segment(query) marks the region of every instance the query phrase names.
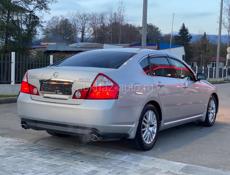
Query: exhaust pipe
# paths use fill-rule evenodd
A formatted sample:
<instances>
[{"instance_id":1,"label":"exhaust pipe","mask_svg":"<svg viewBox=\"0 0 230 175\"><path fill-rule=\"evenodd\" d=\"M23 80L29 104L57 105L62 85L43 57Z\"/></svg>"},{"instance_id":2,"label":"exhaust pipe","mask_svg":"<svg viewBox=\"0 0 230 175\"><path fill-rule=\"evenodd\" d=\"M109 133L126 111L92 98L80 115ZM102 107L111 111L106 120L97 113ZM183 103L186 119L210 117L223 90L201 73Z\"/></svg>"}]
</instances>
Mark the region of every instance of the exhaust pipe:
<instances>
[{"instance_id":1,"label":"exhaust pipe","mask_svg":"<svg viewBox=\"0 0 230 175\"><path fill-rule=\"evenodd\" d=\"M26 122L22 121L21 123L21 127L24 129L29 129L30 128Z\"/></svg>"}]
</instances>

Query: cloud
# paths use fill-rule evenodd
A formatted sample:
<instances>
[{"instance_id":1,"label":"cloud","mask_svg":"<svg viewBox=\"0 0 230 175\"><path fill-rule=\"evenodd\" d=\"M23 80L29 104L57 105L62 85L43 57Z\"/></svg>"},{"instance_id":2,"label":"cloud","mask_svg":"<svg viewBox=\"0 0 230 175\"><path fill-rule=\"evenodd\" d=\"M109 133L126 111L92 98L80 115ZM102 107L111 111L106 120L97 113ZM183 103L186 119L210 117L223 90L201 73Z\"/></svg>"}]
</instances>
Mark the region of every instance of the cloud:
<instances>
[{"instance_id":1,"label":"cloud","mask_svg":"<svg viewBox=\"0 0 230 175\"><path fill-rule=\"evenodd\" d=\"M171 29L171 23L172 13L175 13L175 28L180 27L181 23L185 22L190 27L193 32L197 32L199 30L204 30L213 34L216 30L216 19L219 14L219 2L215 1L205 0L167 0L148 0L148 18L149 22L159 26L164 33L168 33ZM44 16L44 20L48 20L53 16L66 15L77 12L96 12L100 13L102 12L109 13L116 10L119 4L119 2L123 2L125 9L125 18L127 22L132 23L136 25L141 25L142 16L143 0L57 0L57 2L51 5L51 10L49 15Z\"/></svg>"},{"instance_id":2,"label":"cloud","mask_svg":"<svg viewBox=\"0 0 230 175\"><path fill-rule=\"evenodd\" d=\"M181 16L185 18L204 18L209 17L215 15L217 15L213 12L192 12L190 13L182 13L177 15L180 16Z\"/></svg>"},{"instance_id":3,"label":"cloud","mask_svg":"<svg viewBox=\"0 0 230 175\"><path fill-rule=\"evenodd\" d=\"M70 0L66 1L62 0L60 0L56 2L51 5L49 15L44 16L45 19L49 19L53 16L56 16L65 15L70 12L75 11L79 11L83 8L81 4L78 1L74 0Z\"/></svg>"}]
</instances>

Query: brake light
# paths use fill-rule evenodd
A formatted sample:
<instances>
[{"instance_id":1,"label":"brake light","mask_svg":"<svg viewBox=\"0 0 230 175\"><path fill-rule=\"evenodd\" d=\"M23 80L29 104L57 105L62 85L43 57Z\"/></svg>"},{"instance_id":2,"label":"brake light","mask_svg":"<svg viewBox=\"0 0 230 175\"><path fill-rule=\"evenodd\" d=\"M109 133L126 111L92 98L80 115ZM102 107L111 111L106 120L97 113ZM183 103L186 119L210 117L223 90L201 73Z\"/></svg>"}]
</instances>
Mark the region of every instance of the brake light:
<instances>
[{"instance_id":1,"label":"brake light","mask_svg":"<svg viewBox=\"0 0 230 175\"><path fill-rule=\"evenodd\" d=\"M81 89L76 91L74 94L73 98L76 99L83 99L100 100L105 100L114 99L118 99L119 91L119 85L107 76L103 74L99 73L93 82L90 88Z\"/></svg>"},{"instance_id":2,"label":"brake light","mask_svg":"<svg viewBox=\"0 0 230 175\"><path fill-rule=\"evenodd\" d=\"M23 78L21 85L21 87L20 92L33 95L39 95L38 89L34 86L28 83L28 73L27 71Z\"/></svg>"}]
</instances>

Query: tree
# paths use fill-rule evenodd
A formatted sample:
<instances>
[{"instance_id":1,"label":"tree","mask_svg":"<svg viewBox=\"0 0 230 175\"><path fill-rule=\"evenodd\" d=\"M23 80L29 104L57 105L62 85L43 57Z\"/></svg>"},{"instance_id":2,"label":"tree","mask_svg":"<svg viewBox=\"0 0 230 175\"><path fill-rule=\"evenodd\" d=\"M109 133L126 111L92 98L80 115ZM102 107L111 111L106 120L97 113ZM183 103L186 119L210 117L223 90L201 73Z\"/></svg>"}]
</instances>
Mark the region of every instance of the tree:
<instances>
[{"instance_id":1,"label":"tree","mask_svg":"<svg viewBox=\"0 0 230 175\"><path fill-rule=\"evenodd\" d=\"M188 27L187 29L184 23L183 23L178 35L176 36L175 37L175 43L179 45L184 46L185 52L185 60L187 63L191 63L192 55L190 44L190 42L192 38L192 37L189 32Z\"/></svg>"},{"instance_id":2,"label":"tree","mask_svg":"<svg viewBox=\"0 0 230 175\"><path fill-rule=\"evenodd\" d=\"M102 13L101 14L93 13L92 15L91 13L90 24L92 32L92 39L94 42L103 43L115 43L113 44L122 43L130 43L139 42L140 40L140 35L139 28L131 24L130 24L123 22L122 24L116 23L115 22L117 18L114 18L114 22L111 23L111 17L112 16L108 17L108 14ZM112 34L112 42L111 39L111 34ZM112 33L111 33L111 29L113 29L112 32ZM109 21L110 18L110 23Z\"/></svg>"},{"instance_id":3,"label":"tree","mask_svg":"<svg viewBox=\"0 0 230 175\"><path fill-rule=\"evenodd\" d=\"M89 23L91 28L91 32L93 37L93 41L96 42L98 35L98 29L100 26L100 22L99 15L97 13L93 13L91 14L90 15L90 21Z\"/></svg>"},{"instance_id":4,"label":"tree","mask_svg":"<svg viewBox=\"0 0 230 175\"><path fill-rule=\"evenodd\" d=\"M172 34L166 34L161 37L161 42L168 43L170 43L171 35ZM174 44L174 41L173 42Z\"/></svg>"},{"instance_id":5,"label":"tree","mask_svg":"<svg viewBox=\"0 0 230 175\"><path fill-rule=\"evenodd\" d=\"M159 28L155 26L152 24L148 24L147 29L147 43L157 43L160 39L162 35Z\"/></svg>"},{"instance_id":6,"label":"tree","mask_svg":"<svg viewBox=\"0 0 230 175\"><path fill-rule=\"evenodd\" d=\"M41 24L41 20L39 16L37 14L40 12L49 10L48 6L53 0L17 0L1 0L0 3L0 40L2 44L2 45L1 49L5 52L14 51L18 50L23 51L27 49L31 44L33 38L37 33L37 29Z\"/></svg>"},{"instance_id":7,"label":"tree","mask_svg":"<svg viewBox=\"0 0 230 175\"><path fill-rule=\"evenodd\" d=\"M125 9L124 5L122 1L120 1L118 6L117 10L116 14L117 13L118 22L119 26L119 33L118 38L119 36L118 40L119 45L120 44L122 39L122 28L123 24L125 21Z\"/></svg>"},{"instance_id":8,"label":"tree","mask_svg":"<svg viewBox=\"0 0 230 175\"><path fill-rule=\"evenodd\" d=\"M72 20L72 24L74 24L74 27L75 25L77 31L79 32L80 36L80 41L83 42L86 40L86 34L89 34L91 29L90 26L90 14L88 13L75 13L77 14L73 14L71 18Z\"/></svg>"},{"instance_id":9,"label":"tree","mask_svg":"<svg viewBox=\"0 0 230 175\"><path fill-rule=\"evenodd\" d=\"M116 11L110 13L109 19L109 23L108 25L110 28L110 43L119 43L119 45L122 41L122 26L124 25L125 21L125 9L124 5L122 1L120 1L118 5L118 7Z\"/></svg>"},{"instance_id":10,"label":"tree","mask_svg":"<svg viewBox=\"0 0 230 175\"><path fill-rule=\"evenodd\" d=\"M212 45L209 41L206 33L204 33L202 37L201 36L200 40L192 44L193 58L196 59L192 61L196 61L198 64L198 66L205 66L206 68L207 64L208 66L209 60L215 53L215 50L213 53Z\"/></svg>"},{"instance_id":11,"label":"tree","mask_svg":"<svg viewBox=\"0 0 230 175\"><path fill-rule=\"evenodd\" d=\"M200 59L201 57L200 61L200 65L203 66L207 66L207 65L209 61L210 56L209 47L209 40L208 40L206 32L205 32L203 36L201 37L200 42L200 56L201 54Z\"/></svg>"},{"instance_id":12,"label":"tree","mask_svg":"<svg viewBox=\"0 0 230 175\"><path fill-rule=\"evenodd\" d=\"M139 27L137 27L131 24L124 24L122 27L122 38L121 43L139 43L141 40L141 36Z\"/></svg>"},{"instance_id":13,"label":"tree","mask_svg":"<svg viewBox=\"0 0 230 175\"><path fill-rule=\"evenodd\" d=\"M90 24L92 32L92 37L94 42L103 43L109 42L110 33L108 25L108 18L106 14L104 13L99 13L101 14L95 13L93 13L92 15L91 13Z\"/></svg>"},{"instance_id":14,"label":"tree","mask_svg":"<svg viewBox=\"0 0 230 175\"><path fill-rule=\"evenodd\" d=\"M217 44L215 44L209 41L208 37L206 33L204 33L200 38L198 41L191 43L191 45L193 58L192 62L193 61L198 63L198 66L202 66L206 67L210 61L209 59L213 57L216 57L216 50ZM226 57L226 52L227 44L222 43L220 53L221 57Z\"/></svg>"},{"instance_id":15,"label":"tree","mask_svg":"<svg viewBox=\"0 0 230 175\"><path fill-rule=\"evenodd\" d=\"M44 40L47 42L57 42L72 43L76 41L77 33L75 26L70 22L70 20L64 17L52 17L48 22L45 29L44 30L44 36L45 34Z\"/></svg>"}]
</instances>

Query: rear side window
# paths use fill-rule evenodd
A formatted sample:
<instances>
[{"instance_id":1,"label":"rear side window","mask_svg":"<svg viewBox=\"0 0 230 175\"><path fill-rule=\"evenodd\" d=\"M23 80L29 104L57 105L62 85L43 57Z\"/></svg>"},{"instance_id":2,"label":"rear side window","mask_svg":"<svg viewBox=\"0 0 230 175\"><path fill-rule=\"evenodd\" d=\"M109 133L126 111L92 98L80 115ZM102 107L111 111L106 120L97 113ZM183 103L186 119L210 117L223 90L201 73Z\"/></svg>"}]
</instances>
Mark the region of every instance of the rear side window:
<instances>
[{"instance_id":1,"label":"rear side window","mask_svg":"<svg viewBox=\"0 0 230 175\"><path fill-rule=\"evenodd\" d=\"M116 69L118 68L128 60L135 55L135 53L127 52L111 51L99 50L95 50L93 51L89 51L80 53L69 58L68 58L59 64L58 66L70 66L87 67L106 68L111 68Z\"/></svg>"},{"instance_id":2,"label":"rear side window","mask_svg":"<svg viewBox=\"0 0 230 175\"><path fill-rule=\"evenodd\" d=\"M140 65L141 65L145 73L150 76L160 76L164 77L175 78L176 74L176 72L173 66L171 65L166 57L154 57L150 58L145 58L145 59L141 61Z\"/></svg>"},{"instance_id":3,"label":"rear side window","mask_svg":"<svg viewBox=\"0 0 230 175\"><path fill-rule=\"evenodd\" d=\"M141 66L145 73L148 74L150 70L150 65L149 58L144 58L140 63Z\"/></svg>"},{"instance_id":4,"label":"rear side window","mask_svg":"<svg viewBox=\"0 0 230 175\"><path fill-rule=\"evenodd\" d=\"M161 57L157 58L150 58L150 71L152 76L158 76L169 77L169 69L170 65L168 61L165 57Z\"/></svg>"}]
</instances>

